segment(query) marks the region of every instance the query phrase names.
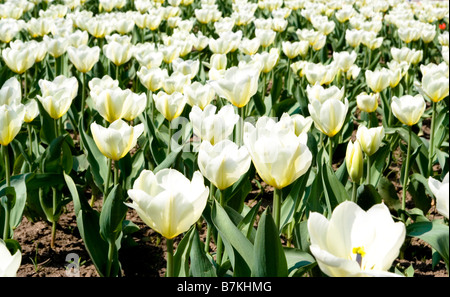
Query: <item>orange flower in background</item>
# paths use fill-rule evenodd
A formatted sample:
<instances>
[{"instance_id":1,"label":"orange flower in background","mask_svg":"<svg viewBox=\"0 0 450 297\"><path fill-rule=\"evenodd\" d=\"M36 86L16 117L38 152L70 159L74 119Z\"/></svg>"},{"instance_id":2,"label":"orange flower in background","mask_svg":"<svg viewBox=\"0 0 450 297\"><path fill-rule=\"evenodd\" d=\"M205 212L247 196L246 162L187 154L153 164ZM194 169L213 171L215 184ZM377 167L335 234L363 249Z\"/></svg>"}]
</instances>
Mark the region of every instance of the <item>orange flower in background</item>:
<instances>
[{"instance_id":1,"label":"orange flower in background","mask_svg":"<svg viewBox=\"0 0 450 297\"><path fill-rule=\"evenodd\" d=\"M440 25L439 23L439 27L441 30L445 30L446 28L446 24L445 23L441 23Z\"/></svg>"}]
</instances>

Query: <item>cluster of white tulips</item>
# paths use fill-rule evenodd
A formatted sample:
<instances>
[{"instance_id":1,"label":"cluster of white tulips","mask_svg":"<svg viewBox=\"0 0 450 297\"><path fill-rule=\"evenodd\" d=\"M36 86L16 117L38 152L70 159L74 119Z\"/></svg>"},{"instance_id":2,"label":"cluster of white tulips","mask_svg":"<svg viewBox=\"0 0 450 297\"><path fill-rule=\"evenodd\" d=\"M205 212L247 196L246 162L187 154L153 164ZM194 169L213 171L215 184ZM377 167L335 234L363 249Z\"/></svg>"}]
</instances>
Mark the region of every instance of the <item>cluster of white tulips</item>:
<instances>
[{"instance_id":1,"label":"cluster of white tulips","mask_svg":"<svg viewBox=\"0 0 450 297\"><path fill-rule=\"evenodd\" d=\"M23 216L52 223L52 248L57 245L56 226L66 203L73 202L80 234L100 276L122 276L119 251L127 246L120 242L132 223L125 220L126 212L135 210L144 223L165 238L168 276L404 276L407 269L393 264L409 247L407 237L418 237L431 244L439 257L449 266L448 244L449 38L448 28L449 6L445 1L412 2L401 0L366 1L362 0L113 0L10 0L0 4L0 158L0 276L14 276L20 268L21 252L14 233ZM268 207L260 213L261 199L268 199ZM434 207L443 219L429 216ZM205 242L200 241L200 232L206 232ZM407 206L408 192L413 206Z\"/></svg>"}]
</instances>

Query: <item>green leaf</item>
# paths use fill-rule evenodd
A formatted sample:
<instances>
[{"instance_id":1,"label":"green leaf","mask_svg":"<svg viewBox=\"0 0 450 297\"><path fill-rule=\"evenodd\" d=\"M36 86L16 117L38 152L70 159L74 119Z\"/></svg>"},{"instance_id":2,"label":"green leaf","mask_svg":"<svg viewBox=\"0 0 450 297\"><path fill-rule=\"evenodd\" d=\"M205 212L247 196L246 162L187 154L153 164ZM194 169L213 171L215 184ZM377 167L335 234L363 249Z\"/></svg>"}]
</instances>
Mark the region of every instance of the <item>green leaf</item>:
<instances>
[{"instance_id":1,"label":"green leaf","mask_svg":"<svg viewBox=\"0 0 450 297\"><path fill-rule=\"evenodd\" d=\"M10 225L13 229L17 227L21 223L23 216L24 209L27 202L27 183L34 175L30 173L25 173L27 174L23 174L11 177L11 186L14 190L15 194L14 203L13 203L10 215ZM0 198L5 194L2 193L6 185L3 181L0 185Z\"/></svg>"},{"instance_id":2,"label":"green leaf","mask_svg":"<svg viewBox=\"0 0 450 297\"><path fill-rule=\"evenodd\" d=\"M257 228L253 253L254 257L253 256L252 276L259 277L288 277L288 270L286 258L284 252L279 235L278 229L273 220L272 216L268 212L267 208L262 215Z\"/></svg>"},{"instance_id":3,"label":"green leaf","mask_svg":"<svg viewBox=\"0 0 450 297\"><path fill-rule=\"evenodd\" d=\"M121 186L117 184L111 191L104 202L100 216L100 234L104 240L112 244L116 241L119 235L122 230L122 224L125 217L128 209L126 205L124 204L123 193Z\"/></svg>"},{"instance_id":4,"label":"green leaf","mask_svg":"<svg viewBox=\"0 0 450 297\"><path fill-rule=\"evenodd\" d=\"M91 208L86 199L81 199L78 193L77 187L70 176L64 173L64 178L71 194L74 204L74 208L77 221L77 226L86 248L100 276L104 276L105 274L108 261L107 257L108 251L108 243L102 239L100 235L100 228L99 221L100 215L98 212Z\"/></svg>"},{"instance_id":5,"label":"green leaf","mask_svg":"<svg viewBox=\"0 0 450 297\"><path fill-rule=\"evenodd\" d=\"M395 210L396 211L401 208L401 202L397 194L397 191L394 185L386 177L382 176L381 175L377 188L379 194L381 198L384 202L391 210Z\"/></svg>"},{"instance_id":6,"label":"green leaf","mask_svg":"<svg viewBox=\"0 0 450 297\"><path fill-rule=\"evenodd\" d=\"M382 201L381 197L374 186L371 184L363 184L358 187L357 192L357 203L360 207L366 211L372 207L373 205L381 203Z\"/></svg>"},{"instance_id":7,"label":"green leaf","mask_svg":"<svg viewBox=\"0 0 450 297\"><path fill-rule=\"evenodd\" d=\"M431 245L442 257L448 268L449 265L449 226L444 224L439 221L435 220L431 222L418 222L411 224L406 227L407 235L411 237L416 237L421 239Z\"/></svg>"},{"instance_id":8,"label":"green leaf","mask_svg":"<svg viewBox=\"0 0 450 297\"><path fill-rule=\"evenodd\" d=\"M193 237L192 244L190 252L191 265L190 270L193 277L217 277L216 272L212 260L209 259L205 253L199 237L198 231L193 227Z\"/></svg>"},{"instance_id":9,"label":"green leaf","mask_svg":"<svg viewBox=\"0 0 450 297\"><path fill-rule=\"evenodd\" d=\"M189 275L189 257L192 244L193 232L193 226L189 231L184 234L184 236L177 246L173 259L174 271L174 275L180 277L184 277Z\"/></svg>"},{"instance_id":10,"label":"green leaf","mask_svg":"<svg viewBox=\"0 0 450 297\"><path fill-rule=\"evenodd\" d=\"M322 175L323 187L325 195L327 199L330 204L332 210L339 204L344 201L351 200L343 184L339 181L330 165L328 163L324 163L322 167Z\"/></svg>"},{"instance_id":11,"label":"green leaf","mask_svg":"<svg viewBox=\"0 0 450 297\"><path fill-rule=\"evenodd\" d=\"M253 263L253 245L236 226L232 222L223 207L215 200L211 212L211 218L216 228L223 240L226 249L225 250L230 258L232 266L235 270L241 269L241 271L246 270L245 267L249 270Z\"/></svg>"},{"instance_id":12,"label":"green leaf","mask_svg":"<svg viewBox=\"0 0 450 297\"><path fill-rule=\"evenodd\" d=\"M289 276L300 276L308 270L317 264L313 256L308 253L296 248L283 247L288 267Z\"/></svg>"}]
</instances>

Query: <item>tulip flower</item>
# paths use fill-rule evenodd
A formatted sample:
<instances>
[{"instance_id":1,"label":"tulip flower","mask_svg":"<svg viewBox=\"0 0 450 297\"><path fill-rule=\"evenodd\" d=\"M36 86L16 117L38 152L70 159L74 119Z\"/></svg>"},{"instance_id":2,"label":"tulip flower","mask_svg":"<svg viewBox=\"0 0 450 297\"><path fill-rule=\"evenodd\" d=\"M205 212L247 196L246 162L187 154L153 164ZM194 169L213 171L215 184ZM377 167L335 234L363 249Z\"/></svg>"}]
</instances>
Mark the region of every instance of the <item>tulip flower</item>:
<instances>
[{"instance_id":1,"label":"tulip flower","mask_svg":"<svg viewBox=\"0 0 450 297\"><path fill-rule=\"evenodd\" d=\"M128 103L128 99L132 94L131 90L127 89L123 90L118 87L117 88L105 89L98 94L91 92L92 97L95 110L107 121L110 123L114 122L119 119L123 118L124 113L127 108Z\"/></svg>"},{"instance_id":2,"label":"tulip flower","mask_svg":"<svg viewBox=\"0 0 450 297\"><path fill-rule=\"evenodd\" d=\"M363 154L361 146L358 140L354 141L356 142L349 141L347 146L345 159L347 171L353 183L352 200L354 202L356 202L356 185L360 180L363 174Z\"/></svg>"},{"instance_id":3,"label":"tulip flower","mask_svg":"<svg viewBox=\"0 0 450 297\"><path fill-rule=\"evenodd\" d=\"M25 114L25 107L23 104L13 105L9 105L3 104L5 105L0 105L0 145L5 146L12 142L17 135L20 131L23 123Z\"/></svg>"},{"instance_id":4,"label":"tulip flower","mask_svg":"<svg viewBox=\"0 0 450 297\"><path fill-rule=\"evenodd\" d=\"M375 112L378 106L378 101L380 97L380 93L371 93L369 94L365 92L363 92L356 96L356 100L358 108L362 111L369 113Z\"/></svg>"},{"instance_id":5,"label":"tulip flower","mask_svg":"<svg viewBox=\"0 0 450 297\"><path fill-rule=\"evenodd\" d=\"M22 74L29 69L34 65L36 60L34 52L31 48L25 47L19 49L15 49L10 47L2 50L2 56L4 61L8 67L10 69L14 72L18 74Z\"/></svg>"},{"instance_id":6,"label":"tulip flower","mask_svg":"<svg viewBox=\"0 0 450 297\"><path fill-rule=\"evenodd\" d=\"M94 122L90 126L93 138L97 146L102 154L109 159L116 161L118 161L124 157L132 148L136 146L137 140L140 137L144 130L144 124L139 124L136 126L130 126L124 121L119 119L110 124L108 128L103 127Z\"/></svg>"},{"instance_id":7,"label":"tulip flower","mask_svg":"<svg viewBox=\"0 0 450 297\"><path fill-rule=\"evenodd\" d=\"M24 107L25 108L24 121L26 123L31 123L39 114L39 108L36 100L31 100L25 104Z\"/></svg>"},{"instance_id":8,"label":"tulip flower","mask_svg":"<svg viewBox=\"0 0 450 297\"><path fill-rule=\"evenodd\" d=\"M240 51L247 55L253 55L257 53L259 48L260 48L260 40L257 38L250 39L246 38L243 38L241 43L239 47Z\"/></svg>"},{"instance_id":9,"label":"tulip flower","mask_svg":"<svg viewBox=\"0 0 450 297\"><path fill-rule=\"evenodd\" d=\"M338 133L341 129L345 120L348 109L348 102L347 98L344 98L344 102L333 98L327 100L323 103L318 100L311 101L308 105L308 109L316 127L323 133L328 136L332 137Z\"/></svg>"},{"instance_id":10,"label":"tulip flower","mask_svg":"<svg viewBox=\"0 0 450 297\"><path fill-rule=\"evenodd\" d=\"M321 85L327 85L331 83L334 79L337 73L338 69L335 62L333 62L327 65L313 63L309 63L304 66L303 72L307 79L309 84L314 85L317 83Z\"/></svg>"},{"instance_id":11,"label":"tulip flower","mask_svg":"<svg viewBox=\"0 0 450 297\"><path fill-rule=\"evenodd\" d=\"M324 88L321 84L317 83L312 86L311 85L307 85L306 90L307 96L310 103L311 103L316 100L317 100L322 103L330 99L338 100L341 101L345 94L345 92L344 88L339 89L337 86L331 86L327 88Z\"/></svg>"},{"instance_id":12,"label":"tulip flower","mask_svg":"<svg viewBox=\"0 0 450 297\"><path fill-rule=\"evenodd\" d=\"M176 59L172 62L173 72L182 74L188 76L190 80L194 79L194 78L197 74L199 72L200 62L197 60L184 60L180 58L179 58L177 59Z\"/></svg>"},{"instance_id":13,"label":"tulip flower","mask_svg":"<svg viewBox=\"0 0 450 297\"><path fill-rule=\"evenodd\" d=\"M208 141L203 141L199 147L198 160L199 169L204 176L217 188L222 191L229 187L239 180L241 176L247 172L251 164L251 159L246 147L238 147L235 143L227 139L225 139L213 145Z\"/></svg>"},{"instance_id":14,"label":"tulip flower","mask_svg":"<svg viewBox=\"0 0 450 297\"><path fill-rule=\"evenodd\" d=\"M355 62L357 57L356 51L352 51L351 53L344 51L342 52L334 52L333 54L333 58L336 63L338 68L343 72L347 72Z\"/></svg>"},{"instance_id":15,"label":"tulip flower","mask_svg":"<svg viewBox=\"0 0 450 297\"><path fill-rule=\"evenodd\" d=\"M405 95L399 98L395 96L392 99L391 108L394 115L404 124L408 126L408 143L406 161L405 166L402 196L402 210L405 210L406 206L406 196L407 188L409 177L411 146L412 131L411 126L416 124L420 119L426 107L425 101L422 95L419 94L414 97L410 95ZM404 214L402 212L402 220L406 219Z\"/></svg>"},{"instance_id":16,"label":"tulip flower","mask_svg":"<svg viewBox=\"0 0 450 297\"><path fill-rule=\"evenodd\" d=\"M256 28L255 31L255 35L260 41L260 45L264 48L266 48L270 46L270 45L274 43L275 39L277 33L271 29L260 29Z\"/></svg>"},{"instance_id":17,"label":"tulip flower","mask_svg":"<svg viewBox=\"0 0 450 297\"><path fill-rule=\"evenodd\" d=\"M388 272L393 262L399 254L402 245L405 239L406 233L405 225L401 222L394 222L388 208L383 203L374 205L366 212L355 203L350 201L344 201L335 208L329 220L320 213L312 212L308 219L307 225L311 241L310 249L322 272L331 277L392 276L398 275Z\"/></svg>"},{"instance_id":18,"label":"tulip flower","mask_svg":"<svg viewBox=\"0 0 450 297\"><path fill-rule=\"evenodd\" d=\"M22 255L20 251L21 250L16 251L13 256L8 249L5 242L1 239L0 240L0 277L16 277L18 269L19 269L22 259Z\"/></svg>"},{"instance_id":19,"label":"tulip flower","mask_svg":"<svg viewBox=\"0 0 450 297\"><path fill-rule=\"evenodd\" d=\"M197 106L193 106L189 116L191 122L193 127L193 131L195 135L204 141L208 141L213 145L223 140L228 138L232 135L235 125L239 120L239 116L236 114L232 105L225 105L216 113L217 106L211 104L207 106L202 110Z\"/></svg>"},{"instance_id":20,"label":"tulip flower","mask_svg":"<svg viewBox=\"0 0 450 297\"><path fill-rule=\"evenodd\" d=\"M167 94L167 93L163 91L159 91L156 95L153 96L156 108L166 119L170 122L179 116L182 112L184 108L187 101L186 96L179 92L175 92L171 94Z\"/></svg>"},{"instance_id":21,"label":"tulip flower","mask_svg":"<svg viewBox=\"0 0 450 297\"><path fill-rule=\"evenodd\" d=\"M64 37L56 37L52 38L47 35L45 35L43 39L46 44L48 53L52 56L56 58L58 58L64 54L69 46L69 39L68 39Z\"/></svg>"},{"instance_id":22,"label":"tulip flower","mask_svg":"<svg viewBox=\"0 0 450 297\"><path fill-rule=\"evenodd\" d=\"M197 81L193 83L184 87L184 93L187 98L187 103L192 106L197 106L201 109L204 110L206 106L208 106L215 97L215 91L210 84L206 84L204 85Z\"/></svg>"},{"instance_id":23,"label":"tulip flower","mask_svg":"<svg viewBox=\"0 0 450 297\"><path fill-rule=\"evenodd\" d=\"M85 73L89 72L92 68L98 61L100 56L100 50L99 46L89 47L86 45L82 45L76 48L72 46L68 47L67 51L69 58L72 63L80 72Z\"/></svg>"},{"instance_id":24,"label":"tulip flower","mask_svg":"<svg viewBox=\"0 0 450 297\"><path fill-rule=\"evenodd\" d=\"M44 108L51 117L56 120L62 117L69 109L71 105L74 98L76 97L78 89L78 80L74 77L68 78L62 75L60 75L52 81L43 80L39 80L38 84L39 84L41 90L42 96L37 95L38 100L39 100Z\"/></svg>"},{"instance_id":25,"label":"tulip flower","mask_svg":"<svg viewBox=\"0 0 450 297\"><path fill-rule=\"evenodd\" d=\"M293 59L300 55L300 56L304 57L307 53L309 48L309 43L305 40L300 40L302 41L295 42L283 41L282 44L282 48L283 52L288 58L289 59Z\"/></svg>"},{"instance_id":26,"label":"tulip flower","mask_svg":"<svg viewBox=\"0 0 450 297\"><path fill-rule=\"evenodd\" d=\"M163 84L164 81L169 77L168 74L167 69L155 68L148 68L144 66L143 65L137 73L141 83L151 92L155 92L161 88L162 88Z\"/></svg>"},{"instance_id":27,"label":"tulip flower","mask_svg":"<svg viewBox=\"0 0 450 297\"><path fill-rule=\"evenodd\" d=\"M22 95L21 87L19 82L16 77L12 77L7 80L4 83L0 90L0 105L17 105L21 103Z\"/></svg>"},{"instance_id":28,"label":"tulip flower","mask_svg":"<svg viewBox=\"0 0 450 297\"><path fill-rule=\"evenodd\" d=\"M446 218L449 219L449 173L447 173L442 181L442 182L432 177L428 177L428 185L436 200L436 210Z\"/></svg>"},{"instance_id":29,"label":"tulip flower","mask_svg":"<svg viewBox=\"0 0 450 297\"><path fill-rule=\"evenodd\" d=\"M386 68L381 68L383 69L373 71L369 70L366 70L365 74L366 82L368 86L373 92L378 93L379 93L388 87L390 83L390 74L388 69Z\"/></svg>"},{"instance_id":30,"label":"tulip flower","mask_svg":"<svg viewBox=\"0 0 450 297\"><path fill-rule=\"evenodd\" d=\"M119 79L119 66L120 66L128 62L132 58L133 54L133 45L130 43L121 43L117 41L112 41L103 46L103 53L116 67L116 79Z\"/></svg>"},{"instance_id":31,"label":"tulip flower","mask_svg":"<svg viewBox=\"0 0 450 297\"><path fill-rule=\"evenodd\" d=\"M359 142L361 146L362 150L363 150L367 157L367 180L366 178L367 183L370 183L370 179L371 157L374 153L378 151L378 150L381 145L385 135L384 127L382 126L372 128L368 128L365 126L359 126L356 134L356 138Z\"/></svg>"},{"instance_id":32,"label":"tulip flower","mask_svg":"<svg viewBox=\"0 0 450 297\"><path fill-rule=\"evenodd\" d=\"M299 136L303 133L307 133L310 129L312 125L313 121L311 117L310 116L306 117L303 116L299 114L295 114L291 116L291 118L294 122L295 126L295 133L298 137Z\"/></svg>"},{"instance_id":33,"label":"tulip flower","mask_svg":"<svg viewBox=\"0 0 450 297\"><path fill-rule=\"evenodd\" d=\"M288 114L284 114L278 123L265 116L259 118L255 126L246 122L244 128L244 144L247 148L250 154L253 163L259 175L268 185L272 186L276 189L274 195L274 218L277 226L280 227L280 217L281 189L291 184L301 176L306 173L310 166L312 161L312 155L306 144L307 142L307 134L303 133L298 136L295 133L295 123Z\"/></svg>"},{"instance_id":34,"label":"tulip flower","mask_svg":"<svg viewBox=\"0 0 450 297\"><path fill-rule=\"evenodd\" d=\"M162 82L162 87L165 93L170 94L177 92L183 94L184 94L184 87L190 84L191 82L190 75L186 75L180 72L173 72L170 76L166 77Z\"/></svg>"},{"instance_id":35,"label":"tulip flower","mask_svg":"<svg viewBox=\"0 0 450 297\"><path fill-rule=\"evenodd\" d=\"M204 179L199 171L194 172L193 177L191 181L178 171L174 169L162 169L155 174L151 171L144 169L134 183L132 189L128 193L132 201L131 203L125 203L128 207L135 209L141 219L151 228L166 238L167 249L168 253L167 262L167 269L166 276L173 277L173 239L182 233L188 231L190 227L200 219L207 202L209 190L204 184Z\"/></svg>"}]
</instances>

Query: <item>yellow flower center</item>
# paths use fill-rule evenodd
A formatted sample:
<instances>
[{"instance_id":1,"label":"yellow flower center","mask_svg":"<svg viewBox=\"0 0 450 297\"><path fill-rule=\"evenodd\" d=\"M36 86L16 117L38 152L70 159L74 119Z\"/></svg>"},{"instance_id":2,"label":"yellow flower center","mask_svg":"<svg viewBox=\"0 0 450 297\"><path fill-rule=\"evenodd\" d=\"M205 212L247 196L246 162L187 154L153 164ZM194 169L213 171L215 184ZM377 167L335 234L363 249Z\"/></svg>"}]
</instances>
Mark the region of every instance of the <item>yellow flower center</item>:
<instances>
[{"instance_id":1,"label":"yellow flower center","mask_svg":"<svg viewBox=\"0 0 450 297\"><path fill-rule=\"evenodd\" d=\"M356 254L356 260L360 266L361 268L362 262L362 258L365 256L366 252L364 251L364 247L356 247L352 249L352 253L355 254Z\"/></svg>"}]
</instances>

